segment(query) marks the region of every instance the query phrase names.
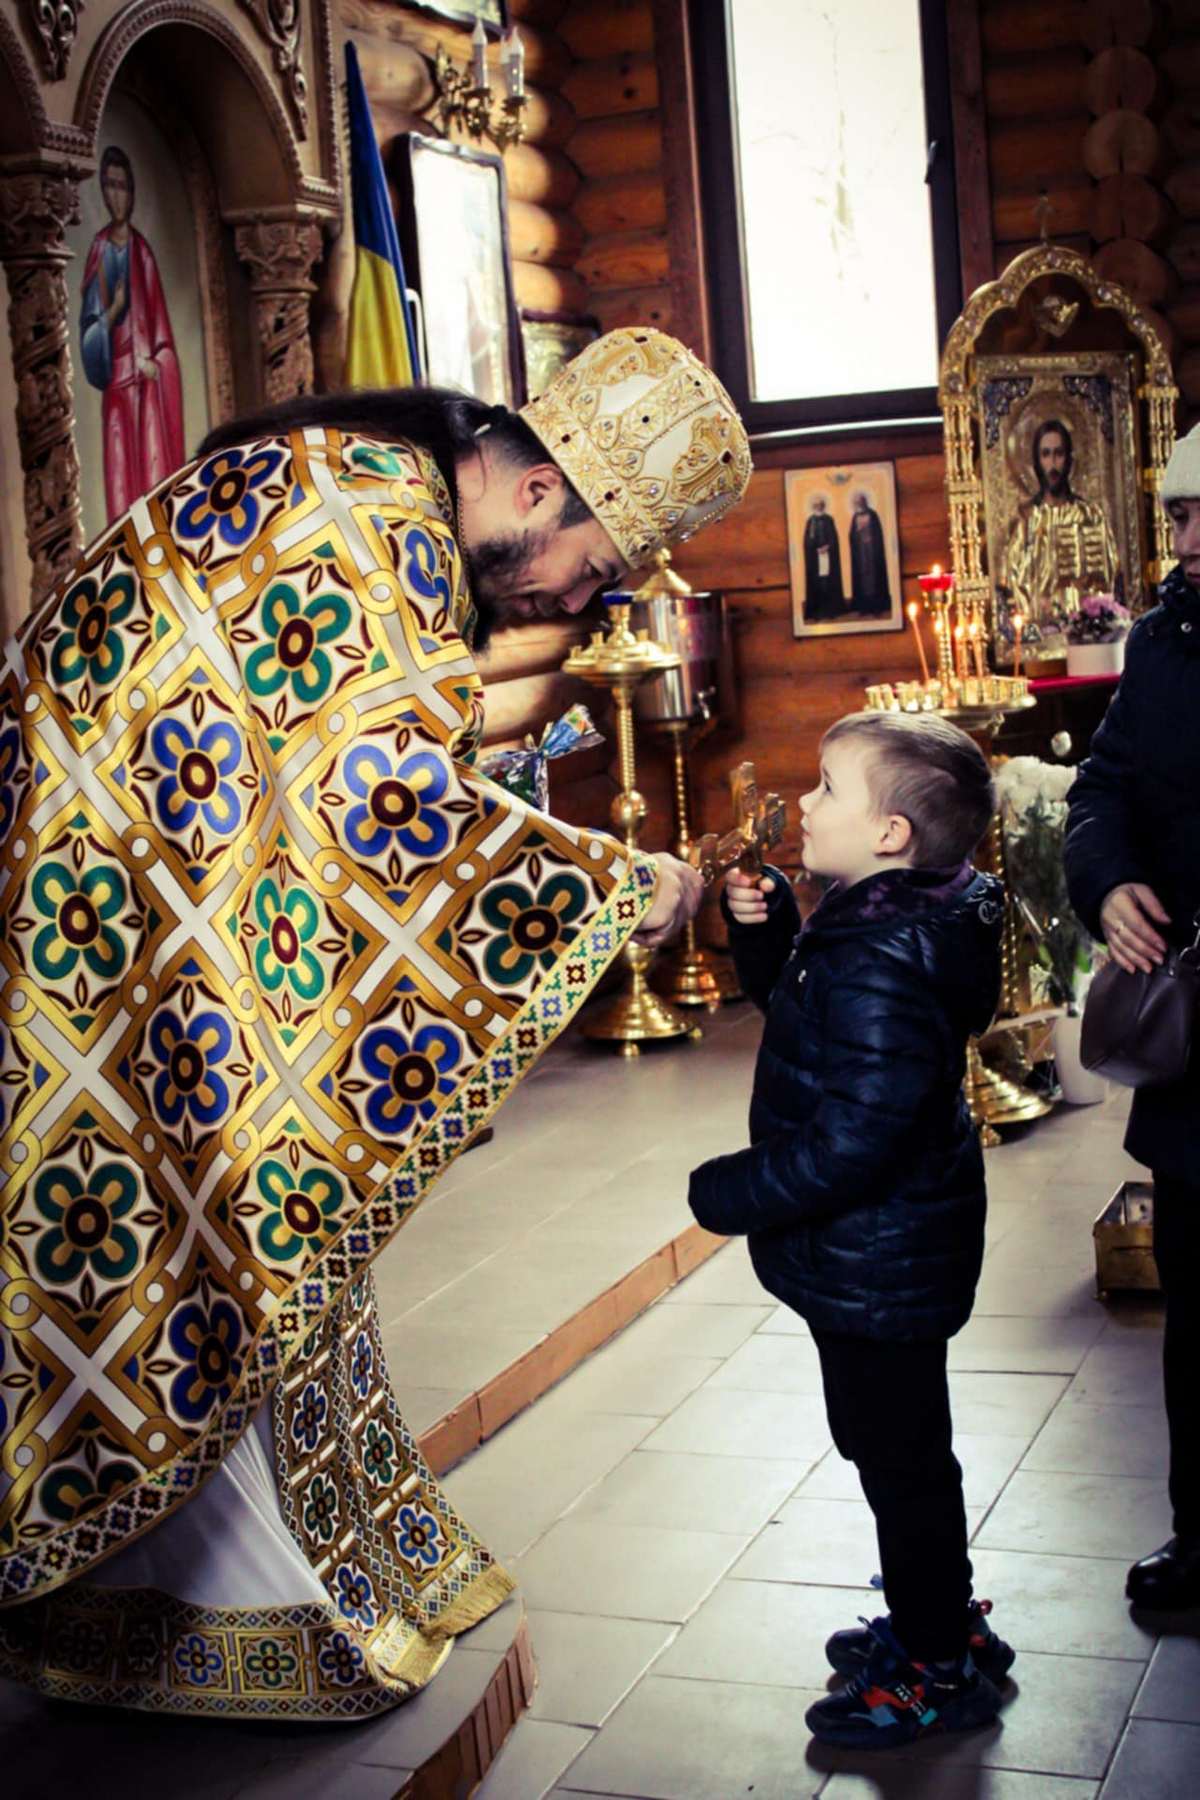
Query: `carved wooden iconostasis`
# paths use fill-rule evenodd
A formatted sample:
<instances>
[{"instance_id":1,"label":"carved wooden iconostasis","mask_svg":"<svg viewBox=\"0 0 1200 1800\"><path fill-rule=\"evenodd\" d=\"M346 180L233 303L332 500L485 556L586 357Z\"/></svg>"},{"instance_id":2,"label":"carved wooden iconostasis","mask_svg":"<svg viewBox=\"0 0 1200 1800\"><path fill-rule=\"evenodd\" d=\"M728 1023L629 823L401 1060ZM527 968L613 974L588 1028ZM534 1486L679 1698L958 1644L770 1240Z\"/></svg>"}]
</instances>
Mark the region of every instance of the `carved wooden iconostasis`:
<instances>
[{"instance_id":1,"label":"carved wooden iconostasis","mask_svg":"<svg viewBox=\"0 0 1200 1800\"><path fill-rule=\"evenodd\" d=\"M209 426L255 404L308 391L314 380L310 310L326 240L341 224L343 171L338 136L329 0L8 0L0 14L0 257L7 281L8 329L0 359L0 598L8 631L102 525L188 455Z\"/></svg>"}]
</instances>

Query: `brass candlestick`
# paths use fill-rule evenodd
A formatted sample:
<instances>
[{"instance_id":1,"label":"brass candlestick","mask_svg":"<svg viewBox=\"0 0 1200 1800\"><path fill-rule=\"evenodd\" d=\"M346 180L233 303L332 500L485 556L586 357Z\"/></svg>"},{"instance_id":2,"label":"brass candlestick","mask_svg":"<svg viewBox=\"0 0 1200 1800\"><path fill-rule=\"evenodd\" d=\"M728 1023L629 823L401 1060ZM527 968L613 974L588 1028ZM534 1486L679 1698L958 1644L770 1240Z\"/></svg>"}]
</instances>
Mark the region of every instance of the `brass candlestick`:
<instances>
[{"instance_id":1,"label":"brass candlestick","mask_svg":"<svg viewBox=\"0 0 1200 1800\"><path fill-rule=\"evenodd\" d=\"M632 597L649 629L680 655L680 666L670 677L642 690L636 708L643 724L669 738L672 756L675 855L686 861L692 848L689 757L691 748L717 726L725 642L722 615L703 610L720 597L707 593L696 595L688 582L672 567L670 550L663 546L655 555L651 572ZM695 920L689 920L679 944L656 957L652 978L656 991L674 1005L715 1009L721 1002L742 997L730 957L698 944Z\"/></svg>"},{"instance_id":2,"label":"brass candlestick","mask_svg":"<svg viewBox=\"0 0 1200 1800\"><path fill-rule=\"evenodd\" d=\"M1018 1078L1014 1079L986 1060L976 1040L969 1044L965 1087L968 1105L985 1149L1001 1142L996 1126L1029 1123L1049 1113L1055 1100L1028 1087L1020 1077L1030 1072L1021 1031L1016 916L1006 872L1001 821L998 811L993 817L985 843L984 859L1004 885L1004 921L1001 948L1001 992L997 1018L988 1036L1011 1035L1020 1047L1014 1065ZM942 715L987 742L981 745L992 767L996 765L995 740L1009 713L1024 711L1036 704L1035 696L1029 695L1009 706L988 709L946 708Z\"/></svg>"},{"instance_id":3,"label":"brass candlestick","mask_svg":"<svg viewBox=\"0 0 1200 1800\"><path fill-rule=\"evenodd\" d=\"M637 789L632 702L638 684L678 668L681 659L643 632L633 633L629 623L631 595L610 598L611 623L607 633L594 633L587 645L575 647L563 665L565 672L611 691L615 706L620 790L611 807L613 825L633 852L646 814L646 801ZM590 1039L617 1043L624 1056L637 1056L642 1043L703 1035L683 1015L652 992L645 979L655 952L630 939L620 955L627 975L620 990L586 1010L579 1029Z\"/></svg>"},{"instance_id":4,"label":"brass candlestick","mask_svg":"<svg viewBox=\"0 0 1200 1800\"><path fill-rule=\"evenodd\" d=\"M655 989L674 1005L702 1006L712 1010L724 1002L743 997L731 960L697 943L695 921L689 920L679 946L663 955L655 966ZM672 746L675 837L674 852L681 860L689 860L694 843L690 825L688 753L691 744L696 743L714 721L705 721L694 727L687 721L668 721L656 727L668 735Z\"/></svg>"},{"instance_id":5,"label":"brass candlestick","mask_svg":"<svg viewBox=\"0 0 1200 1800\"><path fill-rule=\"evenodd\" d=\"M435 56L434 81L442 130L446 135L457 120L477 143L487 135L501 152L524 139L526 129L524 115L528 102L524 79L525 53L519 32L513 26L503 39L500 52L505 91L497 112L486 59L487 37L481 20L477 20L472 42L471 67L459 70L439 43Z\"/></svg>"}]
</instances>

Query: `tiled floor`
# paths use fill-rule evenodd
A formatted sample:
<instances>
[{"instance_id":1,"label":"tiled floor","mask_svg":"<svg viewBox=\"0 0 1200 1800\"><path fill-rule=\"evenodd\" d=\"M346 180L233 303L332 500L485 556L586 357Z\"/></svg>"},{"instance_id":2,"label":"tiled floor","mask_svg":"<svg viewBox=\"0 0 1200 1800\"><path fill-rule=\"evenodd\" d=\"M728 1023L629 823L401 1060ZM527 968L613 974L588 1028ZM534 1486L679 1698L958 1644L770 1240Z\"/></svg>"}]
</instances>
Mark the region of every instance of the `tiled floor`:
<instances>
[{"instance_id":1,"label":"tiled floor","mask_svg":"<svg viewBox=\"0 0 1200 1800\"><path fill-rule=\"evenodd\" d=\"M375 1268L385 1343L404 1415L414 1430L423 1430L537 1344L546 1334L694 1222L686 1205L686 1174L697 1160L745 1141L747 1068L757 1041L757 1022L749 1007L736 1007L705 1020L705 1040L627 1062L572 1037L539 1065L503 1110L494 1141L461 1159Z\"/></svg>"},{"instance_id":2,"label":"tiled floor","mask_svg":"<svg viewBox=\"0 0 1200 1800\"><path fill-rule=\"evenodd\" d=\"M426 1695L374 1725L316 1733L98 1716L1 1692L0 1741L13 1800L64 1792L87 1767L91 1794L131 1796L168 1783L180 1800L391 1796L404 1770L448 1735L512 1636L515 1606L526 1606L541 1679L535 1699L481 1790L482 1800L604 1795L663 1800L1095 1800L1191 1800L1200 1790L1200 1644L1182 1623L1161 1639L1131 1619L1122 1595L1125 1564L1168 1535L1158 1364L1161 1319L1154 1303L1097 1304L1090 1223L1123 1174L1120 1104L1058 1114L989 1155L990 1244L975 1316L951 1347L953 1393L980 1591L995 1599L998 1625L1020 1654L997 1726L897 1756L854 1759L816 1751L803 1728L804 1706L825 1688L824 1637L877 1606L873 1529L853 1476L828 1443L811 1343L801 1322L761 1292L739 1243L721 1252L449 1476L454 1500L520 1577L522 1597L466 1638ZM495 1143L472 1155L395 1243L377 1271L393 1373L411 1421L421 1429L532 1346L541 1334L688 1224L685 1174L698 1159L741 1142L756 1022L741 1008L717 1018L705 1042L629 1065L570 1044L538 1071L503 1114Z\"/></svg>"},{"instance_id":3,"label":"tiled floor","mask_svg":"<svg viewBox=\"0 0 1200 1800\"><path fill-rule=\"evenodd\" d=\"M1122 1595L1126 1563L1169 1535L1159 1391L1160 1314L1156 1301L1096 1302L1091 1222L1124 1174L1136 1172L1120 1150L1123 1101L1099 1109L1066 1110L988 1156L992 1222L978 1311L951 1348L952 1386L979 1590L995 1599L998 1626L1020 1651L1000 1721L991 1729L884 1758L828 1754L809 1741L803 1709L827 1684L824 1637L877 1606L873 1528L852 1470L828 1444L814 1351L800 1322L762 1295L740 1244L730 1245L450 1476L452 1492L519 1574L541 1673L538 1695L481 1791L481 1800L600 1795L655 1800L868 1800L1098 1800L1182 1800L1200 1793L1200 1645L1184 1620L1160 1637L1132 1618ZM482 1629L501 1639L503 1616Z\"/></svg>"}]
</instances>

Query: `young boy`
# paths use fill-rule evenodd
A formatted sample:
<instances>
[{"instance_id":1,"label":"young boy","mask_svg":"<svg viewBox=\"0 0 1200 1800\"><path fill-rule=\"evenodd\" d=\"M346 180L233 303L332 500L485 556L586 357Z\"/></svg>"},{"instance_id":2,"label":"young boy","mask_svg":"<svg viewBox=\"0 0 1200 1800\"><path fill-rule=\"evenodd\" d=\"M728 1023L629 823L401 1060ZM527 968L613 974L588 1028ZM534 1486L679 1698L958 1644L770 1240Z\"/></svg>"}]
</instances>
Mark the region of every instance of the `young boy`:
<instances>
[{"instance_id":1,"label":"young boy","mask_svg":"<svg viewBox=\"0 0 1200 1800\"><path fill-rule=\"evenodd\" d=\"M946 1342L968 1320L982 1259L986 1197L982 1153L962 1095L967 1040L988 1027L998 1000L1003 890L968 861L994 812L993 787L984 755L963 732L933 715L863 713L839 720L822 740L820 785L801 799L804 866L833 883L797 937L798 908L785 876L729 874L723 899L740 980L767 1017L751 1098L750 1148L706 1162L692 1174L689 1201L698 1222L718 1234L748 1234L751 1259L763 1285L807 1320L819 1354L830 1427L837 1449L855 1463L876 1523L888 1617L830 1638L826 1653L848 1685L808 1709L807 1724L818 1740L876 1749L991 1721L1013 1653L987 1625L988 1604L973 1601L960 1467L952 1453Z\"/></svg>"}]
</instances>

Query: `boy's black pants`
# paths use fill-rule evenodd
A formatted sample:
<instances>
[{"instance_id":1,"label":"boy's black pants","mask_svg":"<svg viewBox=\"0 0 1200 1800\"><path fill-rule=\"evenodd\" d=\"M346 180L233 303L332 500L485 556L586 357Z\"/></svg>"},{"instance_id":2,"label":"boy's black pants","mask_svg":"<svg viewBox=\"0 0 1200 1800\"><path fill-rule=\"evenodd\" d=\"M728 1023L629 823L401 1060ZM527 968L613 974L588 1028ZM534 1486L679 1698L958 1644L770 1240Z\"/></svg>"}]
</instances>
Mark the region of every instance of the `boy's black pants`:
<instances>
[{"instance_id":1,"label":"boy's black pants","mask_svg":"<svg viewBox=\"0 0 1200 1800\"><path fill-rule=\"evenodd\" d=\"M1156 1173L1154 1177L1154 1254L1167 1306L1163 1342L1164 1390L1170 1445L1169 1487L1175 1534L1193 1543L1200 1542L1200 1421L1197 1417L1196 1377L1200 1364L1200 1316L1196 1296L1200 1273L1200 1186Z\"/></svg>"},{"instance_id":2,"label":"boy's black pants","mask_svg":"<svg viewBox=\"0 0 1200 1800\"><path fill-rule=\"evenodd\" d=\"M821 1363L829 1424L839 1453L856 1464L865 1496L875 1517L885 1594L896 1636L914 1661L947 1661L965 1654L969 1637L968 1604L973 1590L960 1466L953 1453L945 1342L906 1343L813 1333Z\"/></svg>"}]
</instances>

